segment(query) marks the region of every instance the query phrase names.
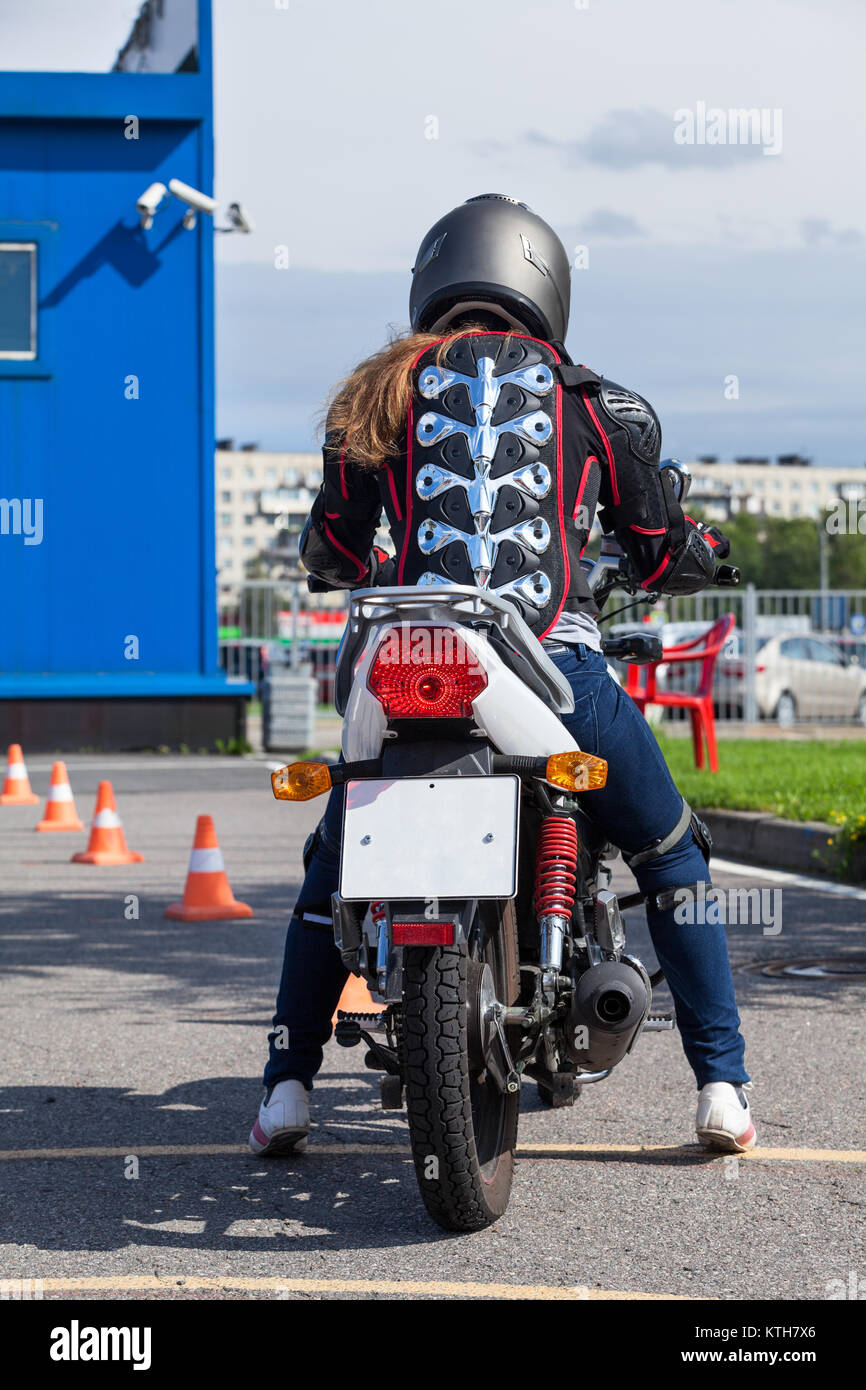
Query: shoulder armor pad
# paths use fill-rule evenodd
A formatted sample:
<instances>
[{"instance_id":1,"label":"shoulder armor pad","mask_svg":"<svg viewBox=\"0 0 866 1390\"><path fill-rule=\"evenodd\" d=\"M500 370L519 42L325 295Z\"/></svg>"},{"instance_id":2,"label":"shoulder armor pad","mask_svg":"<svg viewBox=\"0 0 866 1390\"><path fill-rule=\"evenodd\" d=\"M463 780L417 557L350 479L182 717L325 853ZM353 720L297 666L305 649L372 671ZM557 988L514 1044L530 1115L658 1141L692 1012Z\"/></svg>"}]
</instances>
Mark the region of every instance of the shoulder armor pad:
<instances>
[{"instance_id":1,"label":"shoulder armor pad","mask_svg":"<svg viewBox=\"0 0 866 1390\"><path fill-rule=\"evenodd\" d=\"M611 420L628 430L632 452L644 462L654 464L659 460L661 445L661 426L654 409L643 397L604 378L598 396L603 409Z\"/></svg>"}]
</instances>

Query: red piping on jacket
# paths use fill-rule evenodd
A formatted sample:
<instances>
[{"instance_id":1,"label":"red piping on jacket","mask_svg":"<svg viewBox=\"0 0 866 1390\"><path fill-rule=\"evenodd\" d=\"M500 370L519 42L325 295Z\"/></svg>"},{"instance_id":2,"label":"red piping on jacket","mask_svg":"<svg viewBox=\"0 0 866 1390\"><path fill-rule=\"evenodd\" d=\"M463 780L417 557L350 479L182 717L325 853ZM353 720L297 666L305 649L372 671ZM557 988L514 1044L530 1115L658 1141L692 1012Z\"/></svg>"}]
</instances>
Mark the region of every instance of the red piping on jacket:
<instances>
[{"instance_id":1,"label":"red piping on jacket","mask_svg":"<svg viewBox=\"0 0 866 1390\"><path fill-rule=\"evenodd\" d=\"M390 464L385 463L385 467L387 472L390 490L395 511L397 521L402 520L402 512L397 495L395 482Z\"/></svg>"},{"instance_id":2,"label":"red piping on jacket","mask_svg":"<svg viewBox=\"0 0 866 1390\"><path fill-rule=\"evenodd\" d=\"M340 455L339 463L341 488L342 494L345 499L348 499L348 493L345 472L345 464L346 448L344 447Z\"/></svg>"},{"instance_id":3,"label":"red piping on jacket","mask_svg":"<svg viewBox=\"0 0 866 1390\"><path fill-rule=\"evenodd\" d=\"M580 507L588 476L588 474L591 464L599 462L596 456L590 456L586 459L579 484L574 508L572 514L572 520L576 519L578 511Z\"/></svg>"},{"instance_id":4,"label":"red piping on jacket","mask_svg":"<svg viewBox=\"0 0 866 1390\"><path fill-rule=\"evenodd\" d=\"M582 400L602 440L606 454L610 471L614 505L619 505L620 499L613 455L609 440L599 421L597 416L589 400L587 392L585 388L581 393Z\"/></svg>"},{"instance_id":5,"label":"red piping on jacket","mask_svg":"<svg viewBox=\"0 0 866 1390\"><path fill-rule=\"evenodd\" d=\"M671 560L670 555L667 555L657 569L652 574L642 581L642 587L646 590L651 583L667 568Z\"/></svg>"},{"instance_id":6,"label":"red piping on jacket","mask_svg":"<svg viewBox=\"0 0 866 1390\"><path fill-rule=\"evenodd\" d=\"M362 564L358 557L351 552L337 540L327 522L322 524L331 544L344 555L351 560L358 567L359 577L363 577L367 573L369 566Z\"/></svg>"},{"instance_id":7,"label":"red piping on jacket","mask_svg":"<svg viewBox=\"0 0 866 1390\"><path fill-rule=\"evenodd\" d=\"M413 402L410 394L407 416L406 486L406 512L404 538L398 565L397 578L398 585L403 583L403 574L407 552L413 504L412 489L413 425ZM413 361L409 370L413 371L421 357L426 351L446 340L442 337L421 350Z\"/></svg>"},{"instance_id":8,"label":"red piping on jacket","mask_svg":"<svg viewBox=\"0 0 866 1390\"><path fill-rule=\"evenodd\" d=\"M539 641L550 632L560 617L569 592L571 573L564 526L564 514L562 493L563 481L562 456L563 450L562 409L562 389L558 386L557 391L556 425L557 429L557 459L556 463L557 473L558 509L562 552L565 568L565 575L562 598L555 615L539 638ZM558 364L561 360L555 350L547 343Z\"/></svg>"},{"instance_id":9,"label":"red piping on jacket","mask_svg":"<svg viewBox=\"0 0 866 1390\"><path fill-rule=\"evenodd\" d=\"M657 528L646 528L635 524L631 524L630 529L638 533L645 535L665 535L667 528L663 527Z\"/></svg>"}]
</instances>

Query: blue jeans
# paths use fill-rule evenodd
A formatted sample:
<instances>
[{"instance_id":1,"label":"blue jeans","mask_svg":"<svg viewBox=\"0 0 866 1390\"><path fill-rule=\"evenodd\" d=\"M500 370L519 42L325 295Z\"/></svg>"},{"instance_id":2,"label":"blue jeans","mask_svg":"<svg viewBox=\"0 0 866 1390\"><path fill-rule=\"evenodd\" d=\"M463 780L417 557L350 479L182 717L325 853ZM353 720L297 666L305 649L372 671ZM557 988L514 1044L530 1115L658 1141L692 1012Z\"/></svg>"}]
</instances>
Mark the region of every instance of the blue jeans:
<instances>
[{"instance_id":1,"label":"blue jeans","mask_svg":"<svg viewBox=\"0 0 866 1390\"><path fill-rule=\"evenodd\" d=\"M585 807L606 838L630 855L671 832L682 812L682 802L652 731L630 697L610 677L603 656L581 645L551 648L549 655L572 686L576 708L562 720L581 748L608 760L607 786L586 796ZM348 975L334 944L330 924L330 894L337 889L343 789L335 788L330 795L318 843L288 928L284 962L264 1079L266 1087L293 1076L310 1088L322 1061L322 1050L331 1033L331 1019ZM673 909L647 912L648 926L657 957L673 995L683 1048L700 1087L712 1081L744 1082L748 1080L724 928L719 922L679 925ZM700 849L690 829L664 854L640 864L634 871L641 891L649 893L711 881Z\"/></svg>"}]
</instances>

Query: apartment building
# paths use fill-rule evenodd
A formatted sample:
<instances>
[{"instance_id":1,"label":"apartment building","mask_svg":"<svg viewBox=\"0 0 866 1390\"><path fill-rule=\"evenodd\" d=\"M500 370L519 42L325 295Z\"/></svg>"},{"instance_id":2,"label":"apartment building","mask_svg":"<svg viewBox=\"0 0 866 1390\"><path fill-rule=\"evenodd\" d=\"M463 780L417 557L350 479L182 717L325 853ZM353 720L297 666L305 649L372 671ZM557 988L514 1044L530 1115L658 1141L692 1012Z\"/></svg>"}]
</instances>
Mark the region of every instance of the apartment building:
<instances>
[{"instance_id":1,"label":"apartment building","mask_svg":"<svg viewBox=\"0 0 866 1390\"><path fill-rule=\"evenodd\" d=\"M219 584L240 584L247 578L251 564L279 548L291 562L296 556L296 541L306 519L321 480L321 453L273 453L219 446L216 453L215 503L216 511L216 549ZM279 557L274 556L270 564L285 569Z\"/></svg>"},{"instance_id":2,"label":"apartment building","mask_svg":"<svg viewBox=\"0 0 866 1390\"><path fill-rule=\"evenodd\" d=\"M706 458L687 462L693 479L688 500L714 520L723 521L741 510L786 519L804 518L819 519L825 515L828 507L839 498L849 499L866 496L866 466L840 468L810 466L807 461L787 462L754 459L735 461L713 461Z\"/></svg>"},{"instance_id":3,"label":"apartment building","mask_svg":"<svg viewBox=\"0 0 866 1390\"><path fill-rule=\"evenodd\" d=\"M322 479L322 453L274 453L248 448L218 447L216 453L215 503L218 582L222 586L241 584L250 577L250 565L256 565L261 577L280 579L303 574L297 563L297 542ZM380 530L375 542L393 551L386 533Z\"/></svg>"}]
</instances>

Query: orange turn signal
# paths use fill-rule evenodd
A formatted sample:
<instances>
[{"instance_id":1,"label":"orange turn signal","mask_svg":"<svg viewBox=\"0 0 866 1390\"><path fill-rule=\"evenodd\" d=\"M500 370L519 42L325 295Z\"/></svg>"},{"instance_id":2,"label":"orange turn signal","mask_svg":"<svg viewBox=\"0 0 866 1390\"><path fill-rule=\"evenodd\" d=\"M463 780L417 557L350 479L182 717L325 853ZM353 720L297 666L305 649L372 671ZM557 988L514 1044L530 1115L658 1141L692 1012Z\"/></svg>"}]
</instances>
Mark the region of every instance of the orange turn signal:
<instances>
[{"instance_id":1,"label":"orange turn signal","mask_svg":"<svg viewBox=\"0 0 866 1390\"><path fill-rule=\"evenodd\" d=\"M606 785L608 764L605 759L580 751L571 751L550 756L547 761L546 772L546 781L563 790L579 792L602 788Z\"/></svg>"},{"instance_id":2,"label":"orange turn signal","mask_svg":"<svg viewBox=\"0 0 866 1390\"><path fill-rule=\"evenodd\" d=\"M305 801L330 790L332 785L330 769L327 763L312 761L308 762L298 762L285 766L271 774L272 789L276 799L295 801Z\"/></svg>"}]
</instances>

